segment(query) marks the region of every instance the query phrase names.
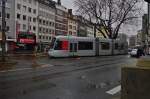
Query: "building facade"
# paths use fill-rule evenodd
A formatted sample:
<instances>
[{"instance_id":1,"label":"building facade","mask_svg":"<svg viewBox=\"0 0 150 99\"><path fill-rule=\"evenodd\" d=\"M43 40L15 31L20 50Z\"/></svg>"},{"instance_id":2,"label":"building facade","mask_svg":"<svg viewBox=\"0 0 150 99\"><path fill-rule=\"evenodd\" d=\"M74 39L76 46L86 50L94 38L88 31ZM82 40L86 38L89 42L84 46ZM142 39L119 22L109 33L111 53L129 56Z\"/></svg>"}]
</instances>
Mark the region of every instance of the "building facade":
<instances>
[{"instance_id":1,"label":"building facade","mask_svg":"<svg viewBox=\"0 0 150 99\"><path fill-rule=\"evenodd\" d=\"M15 36L14 32L15 32L14 26L15 22L14 17L14 0L7 0L5 8L6 18L5 17L6 25L6 39L11 39L15 40ZM0 40L2 37L2 3L0 0Z\"/></svg>"},{"instance_id":2,"label":"building facade","mask_svg":"<svg viewBox=\"0 0 150 99\"><path fill-rule=\"evenodd\" d=\"M118 40L123 42L127 42L127 38L128 38L126 34L122 33L119 33L117 38Z\"/></svg>"},{"instance_id":3,"label":"building facade","mask_svg":"<svg viewBox=\"0 0 150 99\"><path fill-rule=\"evenodd\" d=\"M38 39L38 43L39 43L45 46L44 49L51 41L53 35L54 37L55 33L55 2L50 0L39 0L38 13L38 36L37 34Z\"/></svg>"},{"instance_id":4,"label":"building facade","mask_svg":"<svg viewBox=\"0 0 150 99\"><path fill-rule=\"evenodd\" d=\"M72 9L68 9L68 35L77 36L77 25L78 27L77 21L77 17L76 16L72 14Z\"/></svg>"},{"instance_id":5,"label":"building facade","mask_svg":"<svg viewBox=\"0 0 150 99\"><path fill-rule=\"evenodd\" d=\"M87 23L87 27L86 25L87 29L87 37L94 37L94 26L88 22Z\"/></svg>"},{"instance_id":6,"label":"building facade","mask_svg":"<svg viewBox=\"0 0 150 99\"><path fill-rule=\"evenodd\" d=\"M143 46L143 45L142 32L142 30L140 30L137 32L136 41L136 45L138 45Z\"/></svg>"},{"instance_id":7,"label":"building facade","mask_svg":"<svg viewBox=\"0 0 150 99\"><path fill-rule=\"evenodd\" d=\"M77 28L77 36L82 37L87 37L87 30L85 20L82 16L77 16L77 25L78 23Z\"/></svg>"},{"instance_id":8,"label":"building facade","mask_svg":"<svg viewBox=\"0 0 150 99\"><path fill-rule=\"evenodd\" d=\"M38 33L38 23L37 19L38 15L38 1L36 0L15 0L15 17L16 29L15 29L17 34L17 32L19 33L23 33L36 34L37 37Z\"/></svg>"},{"instance_id":9,"label":"building facade","mask_svg":"<svg viewBox=\"0 0 150 99\"><path fill-rule=\"evenodd\" d=\"M61 4L61 0L58 0L56 4L56 8L55 23L55 34L56 36L60 35L64 35L64 36L68 34L68 9L62 5Z\"/></svg>"},{"instance_id":10,"label":"building facade","mask_svg":"<svg viewBox=\"0 0 150 99\"><path fill-rule=\"evenodd\" d=\"M136 35L131 35L133 36L129 37L129 47L132 48L136 46Z\"/></svg>"}]
</instances>

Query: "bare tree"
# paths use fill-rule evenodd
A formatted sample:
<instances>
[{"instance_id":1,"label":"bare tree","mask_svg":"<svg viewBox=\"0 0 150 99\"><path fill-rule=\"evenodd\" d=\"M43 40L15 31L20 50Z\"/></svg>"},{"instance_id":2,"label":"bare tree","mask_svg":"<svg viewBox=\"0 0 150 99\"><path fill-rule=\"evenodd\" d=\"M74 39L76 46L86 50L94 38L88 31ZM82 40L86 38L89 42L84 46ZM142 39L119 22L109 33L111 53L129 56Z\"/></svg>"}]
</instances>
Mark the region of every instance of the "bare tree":
<instances>
[{"instance_id":1,"label":"bare tree","mask_svg":"<svg viewBox=\"0 0 150 99\"><path fill-rule=\"evenodd\" d=\"M90 20L88 21L92 21L94 22L97 29L102 33L104 37L107 37L112 39L116 39L118 35L118 33L120 29L123 24L128 24L133 22L134 20L134 19L138 18L139 13L140 15L141 7L139 7L141 0L75 0L75 6L77 6L78 7L77 12L88 19Z\"/></svg>"}]
</instances>

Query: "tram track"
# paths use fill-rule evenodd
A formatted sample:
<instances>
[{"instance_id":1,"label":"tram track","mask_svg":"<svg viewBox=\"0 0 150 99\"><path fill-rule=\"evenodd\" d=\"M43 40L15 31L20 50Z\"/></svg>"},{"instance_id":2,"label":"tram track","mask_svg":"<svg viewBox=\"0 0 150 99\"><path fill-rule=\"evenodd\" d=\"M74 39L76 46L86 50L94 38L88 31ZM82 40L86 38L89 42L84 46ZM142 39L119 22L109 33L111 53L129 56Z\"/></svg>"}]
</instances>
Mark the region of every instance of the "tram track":
<instances>
[{"instance_id":1,"label":"tram track","mask_svg":"<svg viewBox=\"0 0 150 99\"><path fill-rule=\"evenodd\" d=\"M0 84L6 84L4 85L10 84L14 84L9 87L14 86L18 86L20 83L22 86L22 83L26 84L31 82L29 81L34 81L36 77L36 82L37 80L39 81L43 81L49 79L58 78L64 76L69 76L73 73L77 72L81 72L90 70L105 68L111 67L115 65L116 66L122 63L124 61L122 60L113 62L109 63L107 63L92 65L93 64L89 65L88 65L85 67L86 66L78 68L70 70L69 70L58 72L46 74L44 75L36 76L35 73L31 74L28 74L33 76L29 77L24 77L20 79L6 81L4 80L5 81L0 81Z\"/></svg>"},{"instance_id":2,"label":"tram track","mask_svg":"<svg viewBox=\"0 0 150 99\"><path fill-rule=\"evenodd\" d=\"M58 72L50 74L38 76L30 77L32 78L19 79L11 81L4 81L0 82L0 85L4 85L1 87L0 88L1 89L0 92L3 97L3 92L4 94L4 96L7 92L12 94L9 96L14 96L19 95L25 92L30 92L35 91L42 86L48 86L48 88L51 88L51 84L52 85L53 85L52 87L55 87L55 84L52 83L47 81L48 80L57 78L70 76L75 73L79 72L83 72L96 69L109 68L109 67L118 66L121 62L122 64L123 60L118 60L120 61L114 61L110 63L97 64L93 66L94 65L88 65L85 67L74 69L66 71ZM17 90L12 92L12 89L16 89L14 88L18 87L22 89Z\"/></svg>"}]
</instances>

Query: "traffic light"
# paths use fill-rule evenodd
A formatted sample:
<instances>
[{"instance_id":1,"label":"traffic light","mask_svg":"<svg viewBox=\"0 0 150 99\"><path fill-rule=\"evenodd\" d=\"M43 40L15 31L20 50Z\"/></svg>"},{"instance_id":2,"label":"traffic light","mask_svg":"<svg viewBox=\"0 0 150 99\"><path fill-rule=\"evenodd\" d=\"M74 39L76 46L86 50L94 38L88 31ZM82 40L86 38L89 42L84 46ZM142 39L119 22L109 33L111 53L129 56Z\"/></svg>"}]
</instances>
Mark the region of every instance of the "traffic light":
<instances>
[{"instance_id":1,"label":"traffic light","mask_svg":"<svg viewBox=\"0 0 150 99\"><path fill-rule=\"evenodd\" d=\"M150 3L150 0L143 0L146 2Z\"/></svg>"}]
</instances>

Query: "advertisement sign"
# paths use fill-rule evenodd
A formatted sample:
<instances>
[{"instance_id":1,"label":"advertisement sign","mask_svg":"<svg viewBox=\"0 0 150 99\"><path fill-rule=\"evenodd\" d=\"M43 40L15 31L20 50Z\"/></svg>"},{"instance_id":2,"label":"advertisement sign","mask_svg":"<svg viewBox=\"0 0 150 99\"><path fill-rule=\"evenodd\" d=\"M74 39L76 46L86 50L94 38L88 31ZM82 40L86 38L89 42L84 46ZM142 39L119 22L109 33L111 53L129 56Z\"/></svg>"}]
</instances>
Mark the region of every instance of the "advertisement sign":
<instances>
[{"instance_id":1,"label":"advertisement sign","mask_svg":"<svg viewBox=\"0 0 150 99\"><path fill-rule=\"evenodd\" d=\"M29 44L33 44L35 40L33 39L20 39L20 43Z\"/></svg>"}]
</instances>

